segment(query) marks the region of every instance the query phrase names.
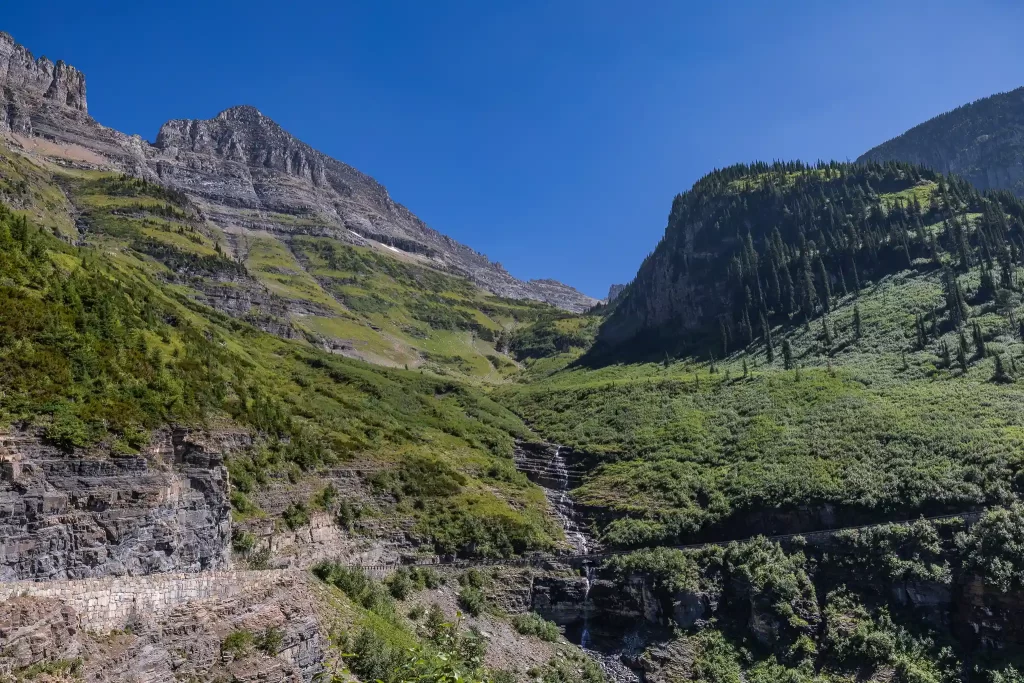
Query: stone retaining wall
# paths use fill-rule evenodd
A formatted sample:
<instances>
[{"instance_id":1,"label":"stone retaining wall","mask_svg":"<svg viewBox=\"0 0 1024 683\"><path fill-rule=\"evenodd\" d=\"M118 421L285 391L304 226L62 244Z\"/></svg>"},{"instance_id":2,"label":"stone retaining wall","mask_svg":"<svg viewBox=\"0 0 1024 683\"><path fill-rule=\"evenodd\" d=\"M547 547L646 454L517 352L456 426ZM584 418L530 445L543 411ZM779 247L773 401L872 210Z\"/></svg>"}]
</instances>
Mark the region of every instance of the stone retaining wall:
<instances>
[{"instance_id":1,"label":"stone retaining wall","mask_svg":"<svg viewBox=\"0 0 1024 683\"><path fill-rule=\"evenodd\" d=\"M266 571L215 571L192 574L171 573L142 576L108 577L91 579L37 582L27 581L0 583L0 602L19 596L57 599L73 608L78 614L81 628L101 632L124 628L135 619L163 613L191 601L229 598L250 590L288 584L304 579L305 573L297 570L270 570Z\"/></svg>"}]
</instances>

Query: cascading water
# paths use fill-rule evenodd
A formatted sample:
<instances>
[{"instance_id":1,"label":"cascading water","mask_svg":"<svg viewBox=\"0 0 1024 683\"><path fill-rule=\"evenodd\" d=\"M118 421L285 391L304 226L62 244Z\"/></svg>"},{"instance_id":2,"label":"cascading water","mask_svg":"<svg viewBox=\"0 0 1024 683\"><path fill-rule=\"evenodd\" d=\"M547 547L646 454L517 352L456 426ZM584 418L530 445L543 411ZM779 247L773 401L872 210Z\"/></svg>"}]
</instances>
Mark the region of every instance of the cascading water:
<instances>
[{"instance_id":1,"label":"cascading water","mask_svg":"<svg viewBox=\"0 0 1024 683\"><path fill-rule=\"evenodd\" d=\"M559 446L552 449L517 449L516 464L529 478L543 488L552 508L562 524L566 538L576 555L587 555L595 550L595 545L580 522L570 491L576 475L572 470L567 457L569 450ZM595 577L595 567L587 562L584 566L584 596L582 608L582 628L580 638L580 647L599 663L611 680L623 683L635 683L640 679L619 661L617 656L595 650L591 631L591 610L590 593Z\"/></svg>"}]
</instances>

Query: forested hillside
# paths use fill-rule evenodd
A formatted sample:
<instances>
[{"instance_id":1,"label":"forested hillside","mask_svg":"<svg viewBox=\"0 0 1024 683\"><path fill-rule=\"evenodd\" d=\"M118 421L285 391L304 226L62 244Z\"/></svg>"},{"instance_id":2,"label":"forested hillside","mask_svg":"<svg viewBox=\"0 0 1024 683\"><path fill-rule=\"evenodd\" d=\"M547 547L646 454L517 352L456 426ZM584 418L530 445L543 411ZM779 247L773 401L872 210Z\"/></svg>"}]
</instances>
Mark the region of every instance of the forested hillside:
<instances>
[{"instance_id":1,"label":"forested hillside","mask_svg":"<svg viewBox=\"0 0 1024 683\"><path fill-rule=\"evenodd\" d=\"M657 587L661 614L682 630L638 655L653 680L770 681L1015 681L1021 663L994 641L980 613L992 615L1004 643L1019 639L1012 606L1019 597L1022 525L1019 506L1024 458L1024 392L1017 377L1024 368L1022 203L1010 193L983 195L963 181L902 163L856 165L787 163L738 166L713 172L674 200L665 237L600 324L593 347L580 338L559 348L535 343L554 331L523 332L536 352L519 384L500 388L495 395L545 437L570 447L582 480L573 493L606 545L623 548L734 539L995 509L975 527L961 521L901 525L808 544L755 542L697 551L642 551L609 564L620 591L643 578Z\"/></svg>"}]
</instances>

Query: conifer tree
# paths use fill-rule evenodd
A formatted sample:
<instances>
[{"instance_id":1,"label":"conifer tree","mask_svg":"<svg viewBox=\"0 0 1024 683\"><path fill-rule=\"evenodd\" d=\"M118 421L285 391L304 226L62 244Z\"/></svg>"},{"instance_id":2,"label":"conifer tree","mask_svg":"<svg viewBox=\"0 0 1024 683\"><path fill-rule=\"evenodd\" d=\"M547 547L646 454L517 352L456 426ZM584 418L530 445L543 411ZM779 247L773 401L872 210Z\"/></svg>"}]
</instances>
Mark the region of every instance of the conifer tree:
<instances>
[{"instance_id":1,"label":"conifer tree","mask_svg":"<svg viewBox=\"0 0 1024 683\"><path fill-rule=\"evenodd\" d=\"M975 350L977 358L983 358L986 354L985 340L979 324L975 322L972 328L972 340L975 346Z\"/></svg>"},{"instance_id":2,"label":"conifer tree","mask_svg":"<svg viewBox=\"0 0 1024 683\"><path fill-rule=\"evenodd\" d=\"M827 313L830 311L831 293L830 279L825 267L824 263L821 257L817 258L818 276L821 283L821 300L824 312Z\"/></svg>"},{"instance_id":3,"label":"conifer tree","mask_svg":"<svg viewBox=\"0 0 1024 683\"><path fill-rule=\"evenodd\" d=\"M788 339L783 340L782 348L784 364L784 369L788 370L792 368L792 349L790 343Z\"/></svg>"},{"instance_id":4,"label":"conifer tree","mask_svg":"<svg viewBox=\"0 0 1024 683\"><path fill-rule=\"evenodd\" d=\"M826 348L831 348L833 341L833 336L830 330L827 319L824 315L822 318L822 328L823 338Z\"/></svg>"},{"instance_id":5,"label":"conifer tree","mask_svg":"<svg viewBox=\"0 0 1024 683\"><path fill-rule=\"evenodd\" d=\"M923 317L919 314L917 314L915 323L918 348L920 349L924 349L926 345L926 336Z\"/></svg>"},{"instance_id":6,"label":"conifer tree","mask_svg":"<svg viewBox=\"0 0 1024 683\"><path fill-rule=\"evenodd\" d=\"M958 336L958 341L957 360L963 371L967 371L967 354L968 350L967 341L962 330L961 330Z\"/></svg>"},{"instance_id":7,"label":"conifer tree","mask_svg":"<svg viewBox=\"0 0 1024 683\"><path fill-rule=\"evenodd\" d=\"M744 357L742 361L742 368L743 376L745 379L748 375L748 368L746 358Z\"/></svg>"},{"instance_id":8,"label":"conifer tree","mask_svg":"<svg viewBox=\"0 0 1024 683\"><path fill-rule=\"evenodd\" d=\"M862 324L860 311L859 306L855 305L854 310L853 324L854 330L854 335L857 340L861 339L862 335Z\"/></svg>"},{"instance_id":9,"label":"conifer tree","mask_svg":"<svg viewBox=\"0 0 1024 683\"><path fill-rule=\"evenodd\" d=\"M1001 353L994 353L994 371L992 381L1003 383L1008 383L1013 381L1012 377L1006 372L1002 359Z\"/></svg>"}]
</instances>

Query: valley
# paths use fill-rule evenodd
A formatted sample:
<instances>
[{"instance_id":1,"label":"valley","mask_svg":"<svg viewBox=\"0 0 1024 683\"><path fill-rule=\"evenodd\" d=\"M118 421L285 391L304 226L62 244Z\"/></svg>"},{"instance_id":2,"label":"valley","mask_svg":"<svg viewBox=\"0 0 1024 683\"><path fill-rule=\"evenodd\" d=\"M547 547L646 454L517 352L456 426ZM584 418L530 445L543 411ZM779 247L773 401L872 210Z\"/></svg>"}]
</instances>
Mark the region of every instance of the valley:
<instances>
[{"instance_id":1,"label":"valley","mask_svg":"<svg viewBox=\"0 0 1024 683\"><path fill-rule=\"evenodd\" d=\"M1011 180L986 186L961 166L942 168L891 143L855 162L762 162L717 168L672 200L666 231L631 281L600 302L554 280L518 280L488 258L428 227L369 176L304 144L252 106L231 107L210 120L171 120L152 143L103 127L88 115L84 75L64 63L38 59L0 33L0 616L0 680L34 681L571 682L1011 683L1022 680L1024 568L1024 206ZM985 118L992 102L956 114Z\"/></svg>"}]
</instances>

